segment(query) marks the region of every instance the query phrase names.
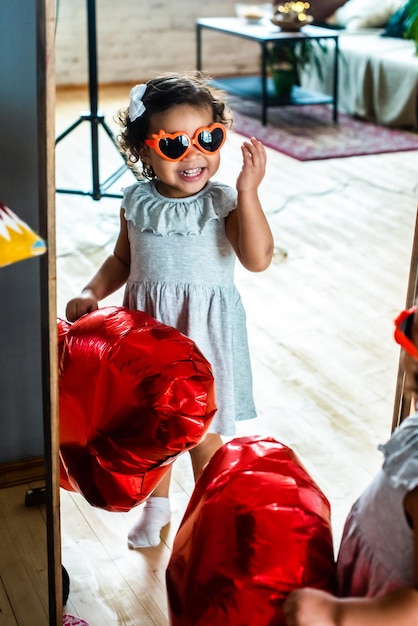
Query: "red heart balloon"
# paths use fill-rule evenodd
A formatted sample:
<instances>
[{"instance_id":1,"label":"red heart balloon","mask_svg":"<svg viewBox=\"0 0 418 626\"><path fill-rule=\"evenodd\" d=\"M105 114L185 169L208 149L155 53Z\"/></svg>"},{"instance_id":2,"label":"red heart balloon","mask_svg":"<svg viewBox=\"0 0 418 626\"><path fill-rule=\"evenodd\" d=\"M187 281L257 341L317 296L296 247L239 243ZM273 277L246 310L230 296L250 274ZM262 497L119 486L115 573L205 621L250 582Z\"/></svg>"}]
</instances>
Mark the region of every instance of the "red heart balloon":
<instances>
[{"instance_id":1,"label":"red heart balloon","mask_svg":"<svg viewBox=\"0 0 418 626\"><path fill-rule=\"evenodd\" d=\"M167 570L167 581L171 626L212 626L216 624L227 624L231 626L286 626L282 609L284 601L290 591L303 586L315 587L332 592L336 591L336 576L330 520L330 504L291 449L271 438L245 437L232 440L216 452L200 476L174 541L172 553Z\"/></svg>"},{"instance_id":2,"label":"red heart balloon","mask_svg":"<svg viewBox=\"0 0 418 626\"><path fill-rule=\"evenodd\" d=\"M82 317L73 324L58 319L60 439L61 487L82 493L91 505L114 511L127 511L143 501L150 495L170 464L182 453L197 445L205 435L216 410L214 384L211 367L193 341L171 327L161 324L144 312L117 307L100 309Z\"/></svg>"}]
</instances>

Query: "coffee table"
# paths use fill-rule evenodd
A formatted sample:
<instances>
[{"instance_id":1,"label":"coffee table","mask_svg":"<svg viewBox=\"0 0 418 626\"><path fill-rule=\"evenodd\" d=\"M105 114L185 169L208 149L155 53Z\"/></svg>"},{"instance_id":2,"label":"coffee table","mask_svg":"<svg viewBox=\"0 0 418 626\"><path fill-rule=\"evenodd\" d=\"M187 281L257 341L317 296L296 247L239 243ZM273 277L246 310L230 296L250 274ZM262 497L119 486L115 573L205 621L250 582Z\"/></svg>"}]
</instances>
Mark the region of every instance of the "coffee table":
<instances>
[{"instance_id":1,"label":"coffee table","mask_svg":"<svg viewBox=\"0 0 418 626\"><path fill-rule=\"evenodd\" d=\"M338 31L309 25L296 32L284 32L272 24L263 21L257 24L247 23L240 18L226 18L199 18L196 22L196 65L198 71L202 71L202 30L210 30L257 42L261 47L261 67L259 76L238 76L230 78L218 78L213 81L216 86L229 93L248 99L256 100L261 102L261 120L263 125L267 125L267 109L271 106L276 106L310 104L333 104L333 121L338 122L338 58L339 52ZM284 44L304 39L317 40L330 40L334 42L334 54L332 88L332 96L306 90L297 86L293 88L290 97L280 98L276 95L272 81L267 74L267 59L268 43L273 42L282 42Z\"/></svg>"}]
</instances>

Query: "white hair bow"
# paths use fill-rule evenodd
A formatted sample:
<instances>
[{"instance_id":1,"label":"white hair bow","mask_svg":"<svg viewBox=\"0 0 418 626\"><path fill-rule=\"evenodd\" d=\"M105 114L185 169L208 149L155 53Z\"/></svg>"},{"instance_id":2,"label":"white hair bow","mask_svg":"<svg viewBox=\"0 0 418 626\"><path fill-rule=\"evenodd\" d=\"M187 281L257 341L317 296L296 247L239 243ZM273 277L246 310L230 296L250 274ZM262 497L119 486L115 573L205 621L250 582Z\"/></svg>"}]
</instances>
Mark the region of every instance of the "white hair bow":
<instances>
[{"instance_id":1,"label":"white hair bow","mask_svg":"<svg viewBox=\"0 0 418 626\"><path fill-rule=\"evenodd\" d=\"M147 86L146 84L139 84L132 88L130 95L130 102L128 111L130 121L133 122L138 118L145 112L146 108L142 101L142 98L146 90Z\"/></svg>"}]
</instances>

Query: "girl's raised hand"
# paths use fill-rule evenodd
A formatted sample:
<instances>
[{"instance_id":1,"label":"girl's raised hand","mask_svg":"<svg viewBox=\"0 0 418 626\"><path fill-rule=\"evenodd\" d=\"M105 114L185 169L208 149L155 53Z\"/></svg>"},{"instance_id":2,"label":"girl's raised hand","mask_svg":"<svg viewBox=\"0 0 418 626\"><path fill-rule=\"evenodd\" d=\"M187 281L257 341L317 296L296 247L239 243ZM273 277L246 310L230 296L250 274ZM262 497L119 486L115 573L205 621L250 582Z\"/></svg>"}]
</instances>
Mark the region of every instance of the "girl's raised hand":
<instances>
[{"instance_id":1,"label":"girl's raised hand","mask_svg":"<svg viewBox=\"0 0 418 626\"><path fill-rule=\"evenodd\" d=\"M253 136L250 141L244 141L241 147L243 158L243 165L240 173L237 179L236 187L238 192L247 191L252 191L257 190L265 174L267 157L265 148L261 142L255 138Z\"/></svg>"}]
</instances>

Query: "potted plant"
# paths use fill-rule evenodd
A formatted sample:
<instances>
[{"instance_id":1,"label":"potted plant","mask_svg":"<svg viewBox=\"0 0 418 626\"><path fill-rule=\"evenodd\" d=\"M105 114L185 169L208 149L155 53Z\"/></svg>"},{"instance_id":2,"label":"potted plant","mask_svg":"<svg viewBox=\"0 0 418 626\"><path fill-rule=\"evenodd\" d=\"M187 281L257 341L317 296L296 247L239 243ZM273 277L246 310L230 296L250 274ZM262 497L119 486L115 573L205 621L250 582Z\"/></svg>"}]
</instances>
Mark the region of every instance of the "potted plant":
<instances>
[{"instance_id":1,"label":"potted plant","mask_svg":"<svg viewBox=\"0 0 418 626\"><path fill-rule=\"evenodd\" d=\"M270 43L267 52L267 67L272 78L277 96L289 96L293 86L300 84L300 74L303 69L310 64L315 64L320 76L321 64L318 57L318 50L326 51L328 49L318 40L302 39L298 41L293 41L286 43L282 40ZM312 18L307 12L310 6L308 2L298 2L284 2L274 7L271 21L283 31L298 31L305 25L311 22Z\"/></svg>"},{"instance_id":2,"label":"potted plant","mask_svg":"<svg viewBox=\"0 0 418 626\"><path fill-rule=\"evenodd\" d=\"M406 18L404 23L405 27L405 31L404 34L405 38L413 40L415 44L416 50L416 55L418 55L418 0L409 0L405 8Z\"/></svg>"},{"instance_id":3,"label":"potted plant","mask_svg":"<svg viewBox=\"0 0 418 626\"><path fill-rule=\"evenodd\" d=\"M285 43L282 41L272 42L267 51L267 67L273 82L277 96L289 96L291 92L293 85L300 85L300 76L302 71L311 64L314 64L320 77L321 75L321 63L318 54L319 51L326 53L328 49L320 40L315 40L308 39L304 40L296 41Z\"/></svg>"}]
</instances>

